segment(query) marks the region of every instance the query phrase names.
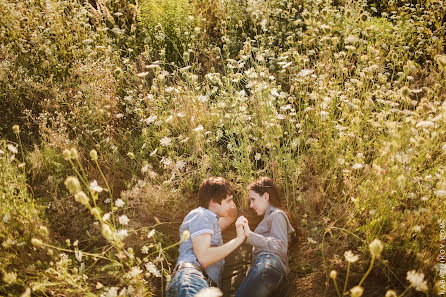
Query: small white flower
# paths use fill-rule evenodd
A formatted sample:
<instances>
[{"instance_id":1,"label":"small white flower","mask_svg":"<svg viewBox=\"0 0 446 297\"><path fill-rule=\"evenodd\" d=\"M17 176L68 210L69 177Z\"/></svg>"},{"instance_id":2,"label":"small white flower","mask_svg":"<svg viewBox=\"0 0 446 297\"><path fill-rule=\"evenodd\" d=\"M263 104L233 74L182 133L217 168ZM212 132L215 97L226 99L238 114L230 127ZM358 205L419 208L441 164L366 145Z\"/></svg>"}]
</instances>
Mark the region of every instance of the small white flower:
<instances>
[{"instance_id":1,"label":"small white flower","mask_svg":"<svg viewBox=\"0 0 446 297\"><path fill-rule=\"evenodd\" d=\"M167 146L171 145L171 138L167 137L163 137L160 141L161 146Z\"/></svg>"},{"instance_id":2,"label":"small white flower","mask_svg":"<svg viewBox=\"0 0 446 297\"><path fill-rule=\"evenodd\" d=\"M256 159L257 161L261 159L261 154L260 153L256 153L255 157L255 161Z\"/></svg>"},{"instance_id":3,"label":"small white flower","mask_svg":"<svg viewBox=\"0 0 446 297\"><path fill-rule=\"evenodd\" d=\"M103 223L104 222L107 221L110 217L110 213L105 213L102 218Z\"/></svg>"},{"instance_id":4,"label":"small white flower","mask_svg":"<svg viewBox=\"0 0 446 297\"><path fill-rule=\"evenodd\" d=\"M354 263L358 261L359 260L359 256L354 254L351 250L344 252L344 256L347 262L352 263Z\"/></svg>"},{"instance_id":5,"label":"small white flower","mask_svg":"<svg viewBox=\"0 0 446 297\"><path fill-rule=\"evenodd\" d=\"M277 114L276 118L279 120L283 120L287 117L286 116L281 114Z\"/></svg>"},{"instance_id":6,"label":"small white flower","mask_svg":"<svg viewBox=\"0 0 446 297\"><path fill-rule=\"evenodd\" d=\"M406 279L414 286L416 290L420 291L424 291L424 292L428 290L427 281L424 280L424 273L418 272L414 271L416 270L412 270L408 272L407 271L407 275Z\"/></svg>"},{"instance_id":7,"label":"small white flower","mask_svg":"<svg viewBox=\"0 0 446 297\"><path fill-rule=\"evenodd\" d=\"M145 264L145 266L146 270L152 274L156 277L161 277L161 274L154 264L151 262L149 262Z\"/></svg>"},{"instance_id":8,"label":"small white flower","mask_svg":"<svg viewBox=\"0 0 446 297\"><path fill-rule=\"evenodd\" d=\"M119 223L122 225L127 225L129 221L128 217L125 215L123 215L119 217Z\"/></svg>"},{"instance_id":9,"label":"small white flower","mask_svg":"<svg viewBox=\"0 0 446 297\"><path fill-rule=\"evenodd\" d=\"M204 127L201 125L200 125L193 129L195 132L199 132L204 130Z\"/></svg>"},{"instance_id":10,"label":"small white flower","mask_svg":"<svg viewBox=\"0 0 446 297\"><path fill-rule=\"evenodd\" d=\"M156 154L158 150L159 149L157 149L153 150L150 154L150 156L152 156Z\"/></svg>"},{"instance_id":11,"label":"small white flower","mask_svg":"<svg viewBox=\"0 0 446 297\"><path fill-rule=\"evenodd\" d=\"M149 247L148 246L144 246L141 248L141 252L144 254L148 254L149 250Z\"/></svg>"},{"instance_id":12,"label":"small white flower","mask_svg":"<svg viewBox=\"0 0 446 297\"><path fill-rule=\"evenodd\" d=\"M416 225L413 227L413 231L417 233L420 232L422 228L420 227L422 226Z\"/></svg>"},{"instance_id":13,"label":"small white flower","mask_svg":"<svg viewBox=\"0 0 446 297\"><path fill-rule=\"evenodd\" d=\"M18 151L17 147L11 144L8 144L7 146L8 150L14 154L17 154L18 152Z\"/></svg>"},{"instance_id":14,"label":"small white flower","mask_svg":"<svg viewBox=\"0 0 446 297\"><path fill-rule=\"evenodd\" d=\"M153 115L151 116L146 119L145 118L145 123L148 124L155 122L158 118L156 115Z\"/></svg>"},{"instance_id":15,"label":"small white flower","mask_svg":"<svg viewBox=\"0 0 446 297\"><path fill-rule=\"evenodd\" d=\"M124 239L128 236L128 231L126 229L122 229L118 231L116 235L117 235L119 239L123 240Z\"/></svg>"},{"instance_id":16,"label":"small white flower","mask_svg":"<svg viewBox=\"0 0 446 297\"><path fill-rule=\"evenodd\" d=\"M127 275L128 278L134 278L141 274L143 272L141 268L137 266L135 266L131 268Z\"/></svg>"},{"instance_id":17,"label":"small white flower","mask_svg":"<svg viewBox=\"0 0 446 297\"><path fill-rule=\"evenodd\" d=\"M182 160L178 160L180 161L177 161L175 165L178 170L182 170L185 166L186 164L187 163Z\"/></svg>"},{"instance_id":18,"label":"small white flower","mask_svg":"<svg viewBox=\"0 0 446 297\"><path fill-rule=\"evenodd\" d=\"M350 291L351 293L351 297L358 297L362 296L362 295L364 291L364 289L363 288L359 286L357 286L353 287Z\"/></svg>"},{"instance_id":19,"label":"small white flower","mask_svg":"<svg viewBox=\"0 0 446 297\"><path fill-rule=\"evenodd\" d=\"M123 207L125 204L125 202L121 199L117 199L115 202L115 206L119 208L119 207Z\"/></svg>"},{"instance_id":20,"label":"small white flower","mask_svg":"<svg viewBox=\"0 0 446 297\"><path fill-rule=\"evenodd\" d=\"M11 284L16 282L17 278L17 274L13 272L7 272L9 273L5 273L3 277L3 281L8 284Z\"/></svg>"},{"instance_id":21,"label":"small white flower","mask_svg":"<svg viewBox=\"0 0 446 297\"><path fill-rule=\"evenodd\" d=\"M90 183L90 188L91 190L99 193L103 191L103 188L99 186L97 181L95 179L94 181Z\"/></svg>"},{"instance_id":22,"label":"small white flower","mask_svg":"<svg viewBox=\"0 0 446 297\"><path fill-rule=\"evenodd\" d=\"M308 236L307 241L312 244L317 244L317 241L316 241L310 237L309 238Z\"/></svg>"},{"instance_id":23,"label":"small white flower","mask_svg":"<svg viewBox=\"0 0 446 297\"><path fill-rule=\"evenodd\" d=\"M150 239L155 233L155 229L153 229L148 233L147 238Z\"/></svg>"},{"instance_id":24,"label":"small white flower","mask_svg":"<svg viewBox=\"0 0 446 297\"><path fill-rule=\"evenodd\" d=\"M437 190L436 192L435 190L435 195L440 198L445 198L446 196L446 190Z\"/></svg>"},{"instance_id":25,"label":"small white flower","mask_svg":"<svg viewBox=\"0 0 446 297\"><path fill-rule=\"evenodd\" d=\"M357 169L361 169L365 166L364 165L359 163L355 163L352 167L352 169L357 170Z\"/></svg>"},{"instance_id":26,"label":"small white flower","mask_svg":"<svg viewBox=\"0 0 446 297\"><path fill-rule=\"evenodd\" d=\"M82 262L83 254L83 252L79 250L76 250L75 253L75 258L79 261L77 262Z\"/></svg>"},{"instance_id":27,"label":"small white flower","mask_svg":"<svg viewBox=\"0 0 446 297\"><path fill-rule=\"evenodd\" d=\"M105 204L109 204L111 201L111 199L110 198L106 198L104 201Z\"/></svg>"}]
</instances>

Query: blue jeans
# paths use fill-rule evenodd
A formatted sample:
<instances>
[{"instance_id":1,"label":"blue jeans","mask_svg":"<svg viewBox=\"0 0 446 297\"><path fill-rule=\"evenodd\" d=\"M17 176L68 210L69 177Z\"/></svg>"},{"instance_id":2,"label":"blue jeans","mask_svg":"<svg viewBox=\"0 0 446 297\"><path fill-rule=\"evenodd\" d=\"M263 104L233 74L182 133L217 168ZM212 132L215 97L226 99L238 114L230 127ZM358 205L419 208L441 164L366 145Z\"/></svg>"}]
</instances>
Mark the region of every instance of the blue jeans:
<instances>
[{"instance_id":1,"label":"blue jeans","mask_svg":"<svg viewBox=\"0 0 446 297\"><path fill-rule=\"evenodd\" d=\"M235 297L276 297L282 297L286 296L288 289L288 283L287 276L279 260L273 254L262 254L257 257L240 287L235 294Z\"/></svg>"},{"instance_id":2,"label":"blue jeans","mask_svg":"<svg viewBox=\"0 0 446 297\"><path fill-rule=\"evenodd\" d=\"M166 297L191 297L196 295L201 289L210 287L205 277L202 272L194 268L183 268L178 270L173 277L166 287Z\"/></svg>"}]
</instances>

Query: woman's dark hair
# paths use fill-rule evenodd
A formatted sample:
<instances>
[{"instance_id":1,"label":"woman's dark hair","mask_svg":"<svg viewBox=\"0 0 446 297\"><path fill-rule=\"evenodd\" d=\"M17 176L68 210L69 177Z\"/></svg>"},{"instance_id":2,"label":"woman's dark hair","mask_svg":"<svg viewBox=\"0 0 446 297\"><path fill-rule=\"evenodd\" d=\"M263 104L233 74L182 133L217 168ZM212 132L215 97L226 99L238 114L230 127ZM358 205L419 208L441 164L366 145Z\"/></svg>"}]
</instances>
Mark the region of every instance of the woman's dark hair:
<instances>
[{"instance_id":1,"label":"woman's dark hair","mask_svg":"<svg viewBox=\"0 0 446 297\"><path fill-rule=\"evenodd\" d=\"M274 182L272 178L266 177L261 177L251 183L248 187L248 191L251 190L257 193L257 194L262 195L266 192L269 194L269 201L272 206L280 208L283 208L283 206L280 189L279 188Z\"/></svg>"},{"instance_id":2,"label":"woman's dark hair","mask_svg":"<svg viewBox=\"0 0 446 297\"><path fill-rule=\"evenodd\" d=\"M226 196L233 195L233 189L230 183L225 178L219 177L210 177L202 182L199 188L198 193L198 197L199 205L207 209L211 200L217 203L222 203L220 202L228 197Z\"/></svg>"}]
</instances>

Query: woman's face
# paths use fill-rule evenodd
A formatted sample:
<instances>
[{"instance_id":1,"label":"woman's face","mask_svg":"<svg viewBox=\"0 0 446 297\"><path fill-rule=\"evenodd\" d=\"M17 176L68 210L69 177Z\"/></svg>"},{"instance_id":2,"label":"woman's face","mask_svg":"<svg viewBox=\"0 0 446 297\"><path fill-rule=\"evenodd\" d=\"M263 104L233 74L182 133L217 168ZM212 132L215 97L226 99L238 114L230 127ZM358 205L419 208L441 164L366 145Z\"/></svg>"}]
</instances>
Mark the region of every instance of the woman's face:
<instances>
[{"instance_id":1,"label":"woman's face","mask_svg":"<svg viewBox=\"0 0 446 297\"><path fill-rule=\"evenodd\" d=\"M250 207L256 212L258 216L260 216L264 215L270 204L269 201L269 195L266 191L263 195L261 195L256 192L250 189L248 193L250 202Z\"/></svg>"}]
</instances>

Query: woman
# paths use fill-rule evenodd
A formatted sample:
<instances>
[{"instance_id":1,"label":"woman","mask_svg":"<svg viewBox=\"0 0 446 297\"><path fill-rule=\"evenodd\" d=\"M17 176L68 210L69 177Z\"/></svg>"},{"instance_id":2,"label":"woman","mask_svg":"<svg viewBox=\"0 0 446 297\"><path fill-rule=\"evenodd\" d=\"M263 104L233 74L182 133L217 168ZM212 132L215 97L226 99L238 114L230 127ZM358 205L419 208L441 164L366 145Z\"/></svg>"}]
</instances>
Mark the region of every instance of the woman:
<instances>
[{"instance_id":1,"label":"woman","mask_svg":"<svg viewBox=\"0 0 446 297\"><path fill-rule=\"evenodd\" d=\"M234 297L250 297L285 296L288 289L288 283L287 276L289 269L287 251L291 235L294 231L287 214L278 207L282 208L281 198L279 189L274 183L272 179L267 177L261 177L249 185L248 190L250 202L250 207L256 212L258 216L265 216L253 232L250 230L247 219L242 217L237 220L243 224L247 242L253 246L253 258L255 259L246 277L237 291Z\"/></svg>"}]
</instances>

